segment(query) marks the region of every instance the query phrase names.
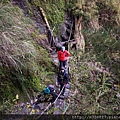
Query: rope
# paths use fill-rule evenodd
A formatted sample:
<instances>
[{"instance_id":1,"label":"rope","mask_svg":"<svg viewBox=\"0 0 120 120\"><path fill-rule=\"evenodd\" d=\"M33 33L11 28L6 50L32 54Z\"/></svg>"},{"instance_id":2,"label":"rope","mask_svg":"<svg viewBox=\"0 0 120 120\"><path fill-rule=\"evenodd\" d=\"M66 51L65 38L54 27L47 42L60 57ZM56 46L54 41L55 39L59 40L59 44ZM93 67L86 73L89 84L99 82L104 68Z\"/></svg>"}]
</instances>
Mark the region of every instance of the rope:
<instances>
[{"instance_id":1,"label":"rope","mask_svg":"<svg viewBox=\"0 0 120 120\"><path fill-rule=\"evenodd\" d=\"M55 104L62 92L64 88L64 85L61 91L56 99L56 100L52 103Z\"/></svg>"},{"instance_id":2,"label":"rope","mask_svg":"<svg viewBox=\"0 0 120 120\"><path fill-rule=\"evenodd\" d=\"M46 110L45 108L44 110L41 114L41 115L45 113L45 112L51 105L51 103L49 103L47 107L46 106Z\"/></svg>"},{"instance_id":3,"label":"rope","mask_svg":"<svg viewBox=\"0 0 120 120\"><path fill-rule=\"evenodd\" d=\"M42 116L46 111L52 104L50 102L48 105L40 115L38 118ZM64 85L63 87L59 94L53 103L54 104L55 104L62 92L64 88Z\"/></svg>"}]
</instances>

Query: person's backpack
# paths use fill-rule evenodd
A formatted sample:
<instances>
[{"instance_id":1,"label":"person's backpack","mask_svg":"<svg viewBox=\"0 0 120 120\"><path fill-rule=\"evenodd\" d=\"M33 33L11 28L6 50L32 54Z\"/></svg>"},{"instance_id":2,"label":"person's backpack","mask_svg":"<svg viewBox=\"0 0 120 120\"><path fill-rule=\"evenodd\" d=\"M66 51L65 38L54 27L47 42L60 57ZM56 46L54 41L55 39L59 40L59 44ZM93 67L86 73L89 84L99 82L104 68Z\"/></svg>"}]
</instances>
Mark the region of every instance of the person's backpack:
<instances>
[{"instance_id":1,"label":"person's backpack","mask_svg":"<svg viewBox=\"0 0 120 120\"><path fill-rule=\"evenodd\" d=\"M65 73L61 74L62 73L59 73L59 77L61 85L62 84L64 84L64 81Z\"/></svg>"}]
</instances>

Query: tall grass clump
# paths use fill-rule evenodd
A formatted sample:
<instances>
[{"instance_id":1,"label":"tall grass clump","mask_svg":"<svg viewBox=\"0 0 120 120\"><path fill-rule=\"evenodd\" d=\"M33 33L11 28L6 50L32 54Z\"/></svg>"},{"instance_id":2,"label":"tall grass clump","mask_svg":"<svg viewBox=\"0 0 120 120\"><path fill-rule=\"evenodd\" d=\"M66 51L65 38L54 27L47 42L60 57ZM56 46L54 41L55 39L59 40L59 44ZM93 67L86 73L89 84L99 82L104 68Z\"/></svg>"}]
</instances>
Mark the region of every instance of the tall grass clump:
<instances>
[{"instance_id":1,"label":"tall grass clump","mask_svg":"<svg viewBox=\"0 0 120 120\"><path fill-rule=\"evenodd\" d=\"M12 100L16 94L20 94L21 95L21 99L28 99L29 97L34 95L30 94L34 92L32 91L39 91L44 87L46 83L44 82L49 81L54 78L52 76L54 73L54 65L48 53L49 52L37 43L42 39L42 35L39 35L39 31L35 30L35 23L29 18L25 17L25 16L22 11L22 10L15 6L13 6L9 3L10 4L5 4L1 3L0 16L0 81L1 85L0 90L1 95L0 98L1 103L0 104L4 104L6 100ZM46 39L46 37L43 38Z\"/></svg>"}]
</instances>

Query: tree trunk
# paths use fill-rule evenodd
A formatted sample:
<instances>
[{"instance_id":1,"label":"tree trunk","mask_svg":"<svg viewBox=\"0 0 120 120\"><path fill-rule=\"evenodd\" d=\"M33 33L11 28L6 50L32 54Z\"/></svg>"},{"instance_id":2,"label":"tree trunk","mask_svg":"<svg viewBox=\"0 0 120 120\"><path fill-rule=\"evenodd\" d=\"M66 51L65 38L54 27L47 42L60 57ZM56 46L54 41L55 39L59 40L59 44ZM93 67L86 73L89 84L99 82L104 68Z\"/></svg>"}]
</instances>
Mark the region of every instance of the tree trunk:
<instances>
[{"instance_id":1,"label":"tree trunk","mask_svg":"<svg viewBox=\"0 0 120 120\"><path fill-rule=\"evenodd\" d=\"M75 17L75 28L74 35L74 39L76 42L76 46L77 50L81 50L83 53L85 49L85 43L83 35L81 29L82 31L82 26L81 25L82 21L82 17L81 17L77 19L77 17Z\"/></svg>"}]
</instances>

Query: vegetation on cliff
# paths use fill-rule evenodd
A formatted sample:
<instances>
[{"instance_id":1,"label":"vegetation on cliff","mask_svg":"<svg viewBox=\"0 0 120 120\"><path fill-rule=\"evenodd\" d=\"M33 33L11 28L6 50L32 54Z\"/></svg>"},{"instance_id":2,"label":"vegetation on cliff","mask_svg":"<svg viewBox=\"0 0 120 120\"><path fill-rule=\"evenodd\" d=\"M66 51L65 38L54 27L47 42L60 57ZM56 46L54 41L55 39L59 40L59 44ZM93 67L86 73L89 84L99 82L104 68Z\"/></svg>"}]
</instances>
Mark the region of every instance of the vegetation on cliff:
<instances>
[{"instance_id":1,"label":"vegetation on cliff","mask_svg":"<svg viewBox=\"0 0 120 120\"><path fill-rule=\"evenodd\" d=\"M65 10L70 10L73 17L82 17L82 32L85 38L85 52L83 53L74 49L70 48L71 58L69 63L70 67L70 78L71 90L73 93L76 92L76 96L70 98L71 103L66 113L81 114L79 113L88 114L120 114L120 79L119 81L120 75L120 41L119 43L120 37L120 4L119 0L80 0L42 0L44 1L36 0L25 0L27 4L29 17L26 17L21 9L16 6L13 6L11 1L5 0L0 3L0 44L0 86L1 84L0 91L1 95L0 100L1 103L0 110L6 109L12 102L16 94L20 95L21 99L27 101L30 96L34 96L34 91L39 91L45 86L51 82L55 83L53 76L56 71L56 68L50 56L49 51L44 48L40 41L44 41L48 45L46 34L40 34L37 28L35 21L31 19L34 15L33 8L39 9L41 7L45 11L47 19L54 34L59 36L59 27L64 21Z\"/></svg>"},{"instance_id":2,"label":"vegetation on cliff","mask_svg":"<svg viewBox=\"0 0 120 120\"><path fill-rule=\"evenodd\" d=\"M49 51L45 49L41 44L40 46L40 41L44 41L47 45L47 39L46 35L43 35L38 32L40 31L36 29L36 25L34 21L24 15L22 11L19 7L15 6L8 2L7 4L5 1L0 3L1 8L0 13L0 35L1 33L0 40L0 91L1 95L0 98L0 102L3 106L0 107L1 110L5 109L9 105L13 102L12 100L14 99L16 94L18 94L19 95L21 100L24 101L29 100L29 97L33 97L34 95L34 91L41 91L49 82L54 80L53 75L55 71L55 67L53 62L49 54Z\"/></svg>"},{"instance_id":3,"label":"vegetation on cliff","mask_svg":"<svg viewBox=\"0 0 120 120\"><path fill-rule=\"evenodd\" d=\"M120 28L119 30L120 24L120 10L118 6L119 4L120 6L119 0L112 1L108 0L108 1L104 0L100 1L94 0L88 1L82 0L80 1L75 1L73 6L70 6L72 10L73 15L79 17L83 16L82 17L83 19L82 30L86 43L85 52L83 55L80 51L72 50L71 49L71 53L73 56L71 62L70 60L71 72L71 83L74 83L73 88L74 90L78 90L75 98L73 98L73 104L71 105L71 109L74 109L74 113L93 114L119 114L120 106L119 107L120 103L119 101L120 97L120 79L119 81L120 75L120 55L119 57L120 51L120 45L119 41L120 37Z\"/></svg>"}]
</instances>

